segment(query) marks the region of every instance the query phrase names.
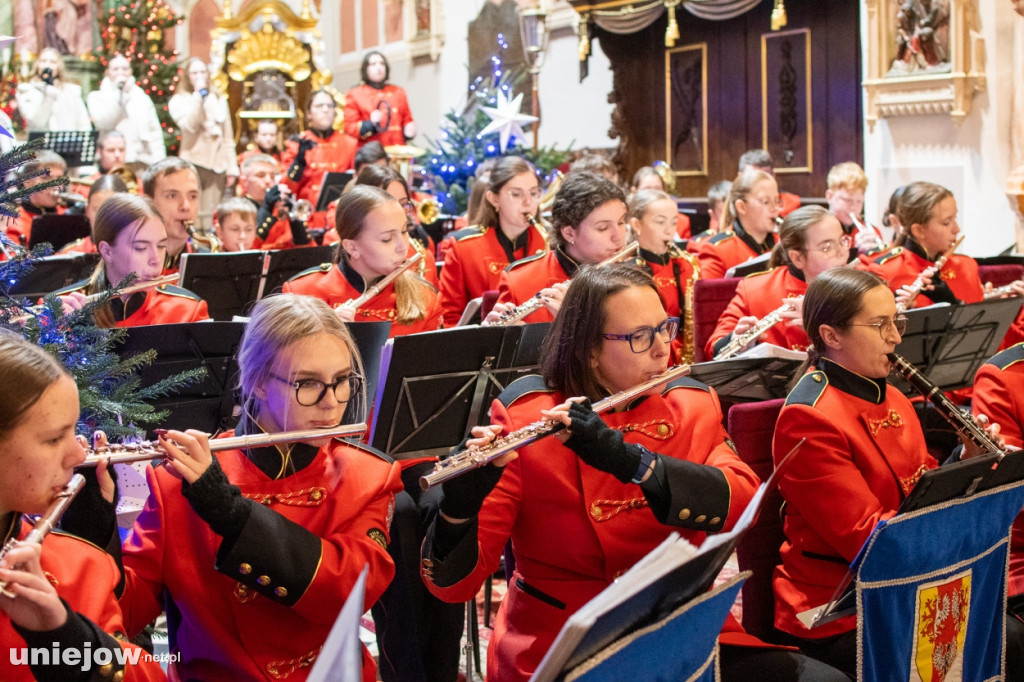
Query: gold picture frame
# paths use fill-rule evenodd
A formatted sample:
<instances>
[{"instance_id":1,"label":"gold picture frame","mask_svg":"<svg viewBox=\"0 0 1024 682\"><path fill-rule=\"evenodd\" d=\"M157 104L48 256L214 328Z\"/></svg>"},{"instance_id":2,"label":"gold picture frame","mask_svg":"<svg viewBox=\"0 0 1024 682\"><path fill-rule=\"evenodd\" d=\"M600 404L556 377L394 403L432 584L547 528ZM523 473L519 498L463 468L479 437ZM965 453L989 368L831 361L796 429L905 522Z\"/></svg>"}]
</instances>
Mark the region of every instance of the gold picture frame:
<instances>
[{"instance_id":1,"label":"gold picture frame","mask_svg":"<svg viewBox=\"0 0 1024 682\"><path fill-rule=\"evenodd\" d=\"M807 28L761 34L761 98L762 148L769 151L775 160L774 173L779 174L813 173L813 144L811 31ZM782 106L779 101L784 96L777 89L768 87L770 76L774 79L787 66L790 73L793 103L788 106ZM789 147L779 143L786 137L781 119L785 116L784 111L788 111L793 129L789 137ZM778 53L784 44L790 50L797 46L801 49L790 56L785 64ZM802 126L799 120L801 113L804 119Z\"/></svg>"},{"instance_id":2,"label":"gold picture frame","mask_svg":"<svg viewBox=\"0 0 1024 682\"><path fill-rule=\"evenodd\" d=\"M926 4L913 0L864 0L867 29L867 71L864 83L866 98L866 122L871 130L880 118L908 115L948 114L958 127L971 111L974 96L986 88L984 41L980 33L976 0L935 0Z\"/></svg>"},{"instance_id":3,"label":"gold picture frame","mask_svg":"<svg viewBox=\"0 0 1024 682\"><path fill-rule=\"evenodd\" d=\"M708 176L708 163L707 42L700 42L665 50L666 135L665 157L677 177ZM694 91L697 72L699 70L699 92Z\"/></svg>"}]
</instances>

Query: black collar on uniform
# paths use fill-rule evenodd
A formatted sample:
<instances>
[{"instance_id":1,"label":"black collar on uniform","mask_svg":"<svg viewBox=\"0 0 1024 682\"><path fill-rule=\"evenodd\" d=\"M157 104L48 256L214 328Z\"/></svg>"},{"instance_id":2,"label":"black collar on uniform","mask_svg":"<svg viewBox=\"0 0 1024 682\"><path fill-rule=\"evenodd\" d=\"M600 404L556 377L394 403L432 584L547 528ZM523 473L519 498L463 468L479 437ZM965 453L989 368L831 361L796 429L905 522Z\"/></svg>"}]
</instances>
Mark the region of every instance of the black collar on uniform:
<instances>
[{"instance_id":1,"label":"black collar on uniform","mask_svg":"<svg viewBox=\"0 0 1024 682\"><path fill-rule=\"evenodd\" d=\"M903 245L904 249L930 262L935 262L937 259L938 253L935 258L929 256L923 246L911 237L908 235Z\"/></svg>"},{"instance_id":2,"label":"black collar on uniform","mask_svg":"<svg viewBox=\"0 0 1024 682\"><path fill-rule=\"evenodd\" d=\"M570 279L574 276L581 266L563 251L563 250L560 246L555 248L555 255L557 260Z\"/></svg>"},{"instance_id":3,"label":"black collar on uniform","mask_svg":"<svg viewBox=\"0 0 1024 682\"><path fill-rule=\"evenodd\" d=\"M276 445L244 450L248 459L269 478L273 479L278 478L282 465L282 453ZM301 471L311 464L319 450L316 446L305 443L295 443L290 446L289 459L289 465L282 476L287 476ZM235 430L235 436L252 435L254 434L244 434L241 422ZM257 427L256 433L263 433Z\"/></svg>"},{"instance_id":4,"label":"black collar on uniform","mask_svg":"<svg viewBox=\"0 0 1024 682\"><path fill-rule=\"evenodd\" d=\"M308 130L317 138L324 140L328 139L334 132L334 128L330 128L326 130L321 130L310 127Z\"/></svg>"},{"instance_id":5,"label":"black collar on uniform","mask_svg":"<svg viewBox=\"0 0 1024 682\"><path fill-rule=\"evenodd\" d=\"M528 244L529 232L529 227L514 239L510 239L499 227L495 227L496 238L510 263L520 259L515 257L515 252L521 250L524 254L520 258L525 257Z\"/></svg>"},{"instance_id":6,"label":"black collar on uniform","mask_svg":"<svg viewBox=\"0 0 1024 682\"><path fill-rule=\"evenodd\" d=\"M362 276L356 271L351 266L345 258L342 258L339 264L340 269L345 278L360 294L365 292L371 286L383 277L378 277L368 282L364 280Z\"/></svg>"},{"instance_id":7,"label":"black collar on uniform","mask_svg":"<svg viewBox=\"0 0 1024 682\"><path fill-rule=\"evenodd\" d=\"M657 254L641 247L638 251L639 257L645 261L663 266L668 265L672 261L671 253L667 252L664 254Z\"/></svg>"},{"instance_id":8,"label":"black collar on uniform","mask_svg":"<svg viewBox=\"0 0 1024 682\"><path fill-rule=\"evenodd\" d=\"M829 384L844 392L874 404L880 404L885 401L887 383L885 378L877 379L871 379L855 373L827 358L822 357L817 362L816 369L824 372L828 378Z\"/></svg>"},{"instance_id":9,"label":"black collar on uniform","mask_svg":"<svg viewBox=\"0 0 1024 682\"><path fill-rule=\"evenodd\" d=\"M28 213L34 216L37 216L47 214L52 214L57 212L57 208L44 208L33 205L27 199L20 202L21 207Z\"/></svg>"},{"instance_id":10,"label":"black collar on uniform","mask_svg":"<svg viewBox=\"0 0 1024 682\"><path fill-rule=\"evenodd\" d=\"M147 295L147 291L141 291L130 295L127 301L123 301L120 297L115 297L110 301L111 310L115 321L120 322L134 314L142 307L145 302Z\"/></svg>"},{"instance_id":11,"label":"black collar on uniform","mask_svg":"<svg viewBox=\"0 0 1024 682\"><path fill-rule=\"evenodd\" d=\"M794 277L801 281L806 282L805 274L791 263L787 264L788 272Z\"/></svg>"},{"instance_id":12,"label":"black collar on uniform","mask_svg":"<svg viewBox=\"0 0 1024 682\"><path fill-rule=\"evenodd\" d=\"M759 244L752 236L747 233L738 219L736 219L732 227L733 232L758 255L766 253L774 247L776 238L774 233L770 233L766 236L764 244Z\"/></svg>"},{"instance_id":13,"label":"black collar on uniform","mask_svg":"<svg viewBox=\"0 0 1024 682\"><path fill-rule=\"evenodd\" d=\"M11 538L17 537L20 531L21 519L21 515L17 512L10 512L2 519L0 519L0 546L6 545Z\"/></svg>"}]
</instances>

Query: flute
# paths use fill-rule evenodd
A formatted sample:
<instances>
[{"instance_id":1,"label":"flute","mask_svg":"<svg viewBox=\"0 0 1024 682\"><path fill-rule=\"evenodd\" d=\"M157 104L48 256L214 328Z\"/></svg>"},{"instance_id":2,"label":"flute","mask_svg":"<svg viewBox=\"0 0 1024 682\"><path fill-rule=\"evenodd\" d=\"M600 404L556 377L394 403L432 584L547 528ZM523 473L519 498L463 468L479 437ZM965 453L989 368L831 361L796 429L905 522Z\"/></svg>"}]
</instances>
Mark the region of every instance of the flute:
<instances>
[{"instance_id":1,"label":"flute","mask_svg":"<svg viewBox=\"0 0 1024 682\"><path fill-rule=\"evenodd\" d=\"M397 268L381 279L376 283L365 290L363 294L356 298L345 302L335 307L335 309L342 307L349 307L357 309L375 297L396 278L407 270L414 266L422 260L424 254L417 252Z\"/></svg>"},{"instance_id":2,"label":"flute","mask_svg":"<svg viewBox=\"0 0 1024 682\"><path fill-rule=\"evenodd\" d=\"M543 306L546 299L538 291L534 296L523 303L502 315L498 321L494 322L491 326L507 326L520 321ZM599 267L615 263L633 254L640 248L638 242L634 242L609 258L598 263L595 267ZM567 280L563 283L567 284L572 280Z\"/></svg>"},{"instance_id":3,"label":"flute","mask_svg":"<svg viewBox=\"0 0 1024 682\"><path fill-rule=\"evenodd\" d=\"M470 447L436 463L433 471L420 478L420 487L425 490L486 464L521 447L528 445L566 428L562 422L548 419L544 419L529 424L505 436L496 439L483 447ZM690 365L679 365L633 387L602 399L592 405L593 411L598 413L605 412L634 398L657 386L688 374L690 370Z\"/></svg>"},{"instance_id":4,"label":"flute","mask_svg":"<svg viewBox=\"0 0 1024 682\"><path fill-rule=\"evenodd\" d=\"M924 288L927 278L923 274L930 269L933 270L932 277L940 273L941 269L963 241L966 235L961 235L933 264L922 271L911 285L907 286L907 290L910 294L906 300L912 303ZM897 311L901 313L905 312L907 307L906 303L900 302L897 305Z\"/></svg>"},{"instance_id":5,"label":"flute","mask_svg":"<svg viewBox=\"0 0 1024 682\"><path fill-rule=\"evenodd\" d=\"M28 544L41 544L46 536L54 527L75 497L83 488L85 480L84 476L80 474L74 474L69 482L53 500L45 512L36 522L33 528L22 541ZM19 542L17 538L12 537L0 550L0 559L4 558L9 551ZM5 589L5 583L0 582L0 594L12 598L16 596Z\"/></svg>"},{"instance_id":6,"label":"flute","mask_svg":"<svg viewBox=\"0 0 1024 682\"><path fill-rule=\"evenodd\" d=\"M210 451L214 452L238 449L245 449L328 438L340 438L363 435L368 427L365 423L342 425L333 428L297 430L274 433L264 433L216 439L210 441ZM158 441L142 441L137 443L109 445L103 448L85 450L87 454L85 461L75 468L94 467L107 458L111 464L126 464L157 459L166 459L167 455L159 446Z\"/></svg>"},{"instance_id":7,"label":"flute","mask_svg":"<svg viewBox=\"0 0 1024 682\"><path fill-rule=\"evenodd\" d=\"M139 282L130 285L116 291L116 296L123 296L132 294L149 289L178 282L179 278L179 274L175 273L162 276L152 280ZM105 295L105 291L85 296L84 303L88 304L95 302Z\"/></svg>"},{"instance_id":8,"label":"flute","mask_svg":"<svg viewBox=\"0 0 1024 682\"><path fill-rule=\"evenodd\" d=\"M752 326L745 332L734 338L713 358L715 361L727 359L732 357L744 349L747 345L761 336L782 319L783 314L795 309L798 302L804 299L802 295L788 300L776 309L772 311Z\"/></svg>"},{"instance_id":9,"label":"flute","mask_svg":"<svg viewBox=\"0 0 1024 682\"><path fill-rule=\"evenodd\" d=\"M941 388L932 382L913 365L895 353L891 353L887 355L895 370L929 401L934 405L941 416L948 421L959 434L973 441L986 452L996 452L1005 453L1005 448L996 443L973 418L973 416L956 406L944 393Z\"/></svg>"}]
</instances>

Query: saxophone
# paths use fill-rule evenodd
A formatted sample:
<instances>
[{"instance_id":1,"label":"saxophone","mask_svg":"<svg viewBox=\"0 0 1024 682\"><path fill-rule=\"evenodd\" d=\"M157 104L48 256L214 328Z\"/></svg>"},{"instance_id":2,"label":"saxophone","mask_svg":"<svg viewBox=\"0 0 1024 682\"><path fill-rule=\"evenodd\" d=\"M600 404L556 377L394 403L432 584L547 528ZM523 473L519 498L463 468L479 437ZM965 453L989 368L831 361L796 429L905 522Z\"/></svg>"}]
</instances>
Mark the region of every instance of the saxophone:
<instances>
[{"instance_id":1,"label":"saxophone","mask_svg":"<svg viewBox=\"0 0 1024 682\"><path fill-rule=\"evenodd\" d=\"M964 240L966 235L961 235L933 264L925 268L918 276L911 285L906 287L910 295L907 300L913 302L925 286L930 277L926 277L924 273L930 269L933 270L932 276L938 275L945 264ZM907 308L906 303L900 302L896 304L898 313L904 313Z\"/></svg>"},{"instance_id":2,"label":"saxophone","mask_svg":"<svg viewBox=\"0 0 1024 682\"><path fill-rule=\"evenodd\" d=\"M692 363L695 358L695 323L693 306L694 302L694 291L695 283L700 277L700 265L698 260L694 255L682 248L673 240L668 240L667 245L670 258L684 260L690 265L691 273L683 288L683 299L680 303L683 308L683 354L682 361L687 364ZM679 282L680 287L684 286L683 282Z\"/></svg>"},{"instance_id":3,"label":"saxophone","mask_svg":"<svg viewBox=\"0 0 1024 682\"><path fill-rule=\"evenodd\" d=\"M714 357L715 361L731 358L744 349L747 345L761 336L781 320L784 313L794 310L798 302L804 299L802 295L789 299L756 323L745 332L734 338Z\"/></svg>"},{"instance_id":4,"label":"saxophone","mask_svg":"<svg viewBox=\"0 0 1024 682\"><path fill-rule=\"evenodd\" d=\"M184 221L183 224L191 243L205 249L210 253L218 253L223 252L223 245L220 239L214 234L201 231L196 228L195 221Z\"/></svg>"},{"instance_id":5,"label":"saxophone","mask_svg":"<svg viewBox=\"0 0 1024 682\"><path fill-rule=\"evenodd\" d=\"M41 544L46 536L57 523L75 497L83 488L85 480L84 476L80 474L74 474L69 482L55 498L42 516L38 519L33 528L25 537L23 541L27 544ZM4 558L7 554L19 542L17 538L12 537L0 550L0 561ZM0 594L12 598L16 596L5 589L5 583L0 582Z\"/></svg>"}]
</instances>

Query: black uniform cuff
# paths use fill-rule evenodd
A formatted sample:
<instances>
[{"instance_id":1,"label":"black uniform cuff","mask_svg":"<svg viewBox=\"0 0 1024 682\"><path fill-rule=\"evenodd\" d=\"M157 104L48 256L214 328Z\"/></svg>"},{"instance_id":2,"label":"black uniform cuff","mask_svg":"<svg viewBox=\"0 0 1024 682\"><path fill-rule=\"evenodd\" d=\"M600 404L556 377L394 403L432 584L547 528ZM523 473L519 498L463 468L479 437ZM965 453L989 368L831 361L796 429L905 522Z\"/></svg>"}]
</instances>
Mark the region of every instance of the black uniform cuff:
<instances>
[{"instance_id":1,"label":"black uniform cuff","mask_svg":"<svg viewBox=\"0 0 1024 682\"><path fill-rule=\"evenodd\" d=\"M240 533L232 540L225 538L218 551L215 569L249 587L264 596L287 606L292 606L300 599L314 579L321 561L322 553L321 538L266 506L253 503L248 517Z\"/></svg>"},{"instance_id":2,"label":"black uniform cuff","mask_svg":"<svg viewBox=\"0 0 1024 682\"><path fill-rule=\"evenodd\" d=\"M474 569L478 561L478 521L476 517L464 523L452 524L438 515L428 529L421 549L421 563L424 574L430 581L441 587L451 586L468 576Z\"/></svg>"},{"instance_id":3,"label":"black uniform cuff","mask_svg":"<svg viewBox=\"0 0 1024 682\"><path fill-rule=\"evenodd\" d=\"M293 243L297 246L301 246L309 243L311 240L310 236L303 221L299 220L290 220L289 223Z\"/></svg>"},{"instance_id":4,"label":"black uniform cuff","mask_svg":"<svg viewBox=\"0 0 1024 682\"><path fill-rule=\"evenodd\" d=\"M36 680L41 682L98 681L111 679L125 666L117 664L117 657L114 650L121 648L118 641L103 631L94 623L85 617L71 610L66 602L62 600L68 616L64 625L56 629L48 631L30 631L14 625L14 629L22 637L29 648L39 648L51 651L56 647L62 654L60 661L51 661L49 665L29 665ZM100 649L111 649L110 664L97 667L92 657L95 651ZM79 652L76 662L71 664L62 663L64 650L75 650ZM88 670L84 670L83 656L90 656L90 663Z\"/></svg>"},{"instance_id":5,"label":"black uniform cuff","mask_svg":"<svg viewBox=\"0 0 1024 682\"><path fill-rule=\"evenodd\" d=\"M660 456L653 475L641 486L658 520L665 524L708 532L716 532L722 530L727 519L731 498L731 490L725 474L715 467L664 456ZM663 492L657 492L660 485Z\"/></svg>"}]
</instances>

